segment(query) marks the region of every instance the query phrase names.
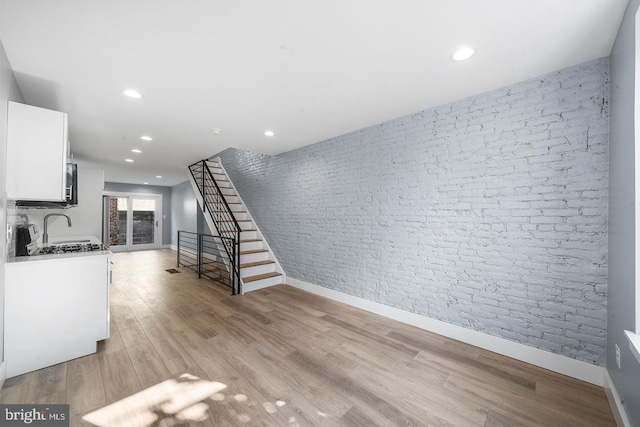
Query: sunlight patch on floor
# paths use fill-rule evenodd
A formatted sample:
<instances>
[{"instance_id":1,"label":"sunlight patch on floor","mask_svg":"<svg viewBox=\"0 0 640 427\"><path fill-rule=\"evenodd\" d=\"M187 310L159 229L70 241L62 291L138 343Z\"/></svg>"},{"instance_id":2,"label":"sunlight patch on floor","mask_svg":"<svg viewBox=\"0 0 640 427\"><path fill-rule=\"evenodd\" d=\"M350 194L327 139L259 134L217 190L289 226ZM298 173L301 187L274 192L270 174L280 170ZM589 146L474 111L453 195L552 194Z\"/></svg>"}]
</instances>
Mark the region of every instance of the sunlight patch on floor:
<instances>
[{"instance_id":1,"label":"sunlight patch on floor","mask_svg":"<svg viewBox=\"0 0 640 427\"><path fill-rule=\"evenodd\" d=\"M227 385L219 382L204 380L190 374L186 373L175 379L169 379L83 416L84 421L99 427L147 427L151 426L166 427L172 427L191 422L200 422L208 419L211 412L210 404L224 404L230 401L252 406L246 394L232 394L226 395L220 391L227 389ZM253 421L250 415L228 407L226 412L239 424L247 424ZM278 400L274 403L266 402L261 405L266 413L272 415L278 412L278 408L286 405L286 401ZM298 425L296 417L291 417L287 420L290 425ZM321 412L317 413L323 417L328 416Z\"/></svg>"},{"instance_id":2,"label":"sunlight patch on floor","mask_svg":"<svg viewBox=\"0 0 640 427\"><path fill-rule=\"evenodd\" d=\"M204 401L211 397L218 395L220 391L228 388L226 384L201 379L189 374L183 374L177 379L169 379L119 401L85 415L82 419L97 426L103 427L144 427L156 423L163 427L169 427L189 421L202 421L206 419L209 406Z\"/></svg>"}]
</instances>

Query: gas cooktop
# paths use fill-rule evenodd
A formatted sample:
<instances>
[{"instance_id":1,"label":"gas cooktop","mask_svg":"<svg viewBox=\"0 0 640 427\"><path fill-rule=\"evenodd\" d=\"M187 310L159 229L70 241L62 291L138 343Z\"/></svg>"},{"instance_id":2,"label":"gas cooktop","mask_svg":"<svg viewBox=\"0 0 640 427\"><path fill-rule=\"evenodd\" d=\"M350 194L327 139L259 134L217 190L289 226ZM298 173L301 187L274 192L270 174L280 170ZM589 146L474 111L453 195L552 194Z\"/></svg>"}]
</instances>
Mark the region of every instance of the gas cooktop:
<instances>
[{"instance_id":1,"label":"gas cooktop","mask_svg":"<svg viewBox=\"0 0 640 427\"><path fill-rule=\"evenodd\" d=\"M79 243L75 244L70 244L52 245L40 248L36 255L60 254L64 253L85 252L98 251L105 250L105 246L101 244L87 243Z\"/></svg>"}]
</instances>

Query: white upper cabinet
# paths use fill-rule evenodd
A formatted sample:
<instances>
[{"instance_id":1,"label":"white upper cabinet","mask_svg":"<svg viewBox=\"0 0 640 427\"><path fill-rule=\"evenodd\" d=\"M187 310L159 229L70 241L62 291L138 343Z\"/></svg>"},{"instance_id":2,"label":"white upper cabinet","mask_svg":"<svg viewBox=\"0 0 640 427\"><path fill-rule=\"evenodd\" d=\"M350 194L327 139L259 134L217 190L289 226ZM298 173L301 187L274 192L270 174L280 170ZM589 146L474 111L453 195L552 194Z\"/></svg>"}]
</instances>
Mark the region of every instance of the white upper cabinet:
<instances>
[{"instance_id":1,"label":"white upper cabinet","mask_svg":"<svg viewBox=\"0 0 640 427\"><path fill-rule=\"evenodd\" d=\"M65 194L66 180L66 168L68 148L67 123L67 114L55 111L13 102L8 102L7 161L6 178L8 199L30 201L63 201L67 198Z\"/></svg>"}]
</instances>

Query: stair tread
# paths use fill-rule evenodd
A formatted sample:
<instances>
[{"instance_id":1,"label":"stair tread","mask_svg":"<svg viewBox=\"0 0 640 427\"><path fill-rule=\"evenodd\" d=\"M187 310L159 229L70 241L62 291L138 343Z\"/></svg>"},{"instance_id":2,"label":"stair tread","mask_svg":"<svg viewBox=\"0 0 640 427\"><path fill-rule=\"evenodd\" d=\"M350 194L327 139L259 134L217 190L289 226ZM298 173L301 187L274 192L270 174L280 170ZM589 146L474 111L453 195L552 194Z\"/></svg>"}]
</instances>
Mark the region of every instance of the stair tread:
<instances>
[{"instance_id":1,"label":"stair tread","mask_svg":"<svg viewBox=\"0 0 640 427\"><path fill-rule=\"evenodd\" d=\"M243 232L250 232L257 231L257 229L243 229L239 231Z\"/></svg>"},{"instance_id":2,"label":"stair tread","mask_svg":"<svg viewBox=\"0 0 640 427\"><path fill-rule=\"evenodd\" d=\"M258 250L254 250L242 251L239 253L242 255L251 254L268 252L268 250L266 249L256 249Z\"/></svg>"},{"instance_id":3,"label":"stair tread","mask_svg":"<svg viewBox=\"0 0 640 427\"><path fill-rule=\"evenodd\" d=\"M260 242L263 240L261 239L241 239L240 241L241 243L256 242Z\"/></svg>"},{"instance_id":4,"label":"stair tread","mask_svg":"<svg viewBox=\"0 0 640 427\"><path fill-rule=\"evenodd\" d=\"M280 276L282 276L282 274L277 272L269 272L271 273L266 273L254 276L250 276L248 277L242 278L243 283L247 283L259 280L264 279Z\"/></svg>"},{"instance_id":5,"label":"stair tread","mask_svg":"<svg viewBox=\"0 0 640 427\"><path fill-rule=\"evenodd\" d=\"M274 264L275 264L275 261L269 260L262 260L264 261L259 261L241 264L240 266L241 270L243 268L247 268L265 265Z\"/></svg>"}]
</instances>

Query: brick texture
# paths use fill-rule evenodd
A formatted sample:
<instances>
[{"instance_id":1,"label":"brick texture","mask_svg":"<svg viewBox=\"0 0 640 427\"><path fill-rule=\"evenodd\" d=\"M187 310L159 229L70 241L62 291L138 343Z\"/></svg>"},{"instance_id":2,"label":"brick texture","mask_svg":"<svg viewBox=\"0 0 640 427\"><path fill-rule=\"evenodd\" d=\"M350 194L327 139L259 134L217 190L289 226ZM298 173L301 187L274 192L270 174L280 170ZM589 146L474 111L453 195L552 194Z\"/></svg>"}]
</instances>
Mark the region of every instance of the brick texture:
<instances>
[{"instance_id":1,"label":"brick texture","mask_svg":"<svg viewBox=\"0 0 640 427\"><path fill-rule=\"evenodd\" d=\"M609 60L605 58L400 118L276 156L267 156L231 148L219 154L229 175L288 275L311 283L601 366L605 361L607 269L608 122Z\"/></svg>"}]
</instances>

